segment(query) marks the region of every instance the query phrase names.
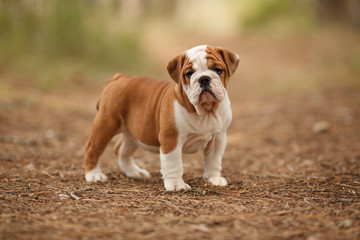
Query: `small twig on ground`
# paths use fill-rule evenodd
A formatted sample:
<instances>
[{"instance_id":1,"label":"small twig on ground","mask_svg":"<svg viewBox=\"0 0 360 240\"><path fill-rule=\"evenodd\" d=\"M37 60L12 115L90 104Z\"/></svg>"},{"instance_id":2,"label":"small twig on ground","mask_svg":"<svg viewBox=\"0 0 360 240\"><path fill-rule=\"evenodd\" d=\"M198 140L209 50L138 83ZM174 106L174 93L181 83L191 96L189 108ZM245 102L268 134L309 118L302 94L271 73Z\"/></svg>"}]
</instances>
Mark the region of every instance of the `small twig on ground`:
<instances>
[{"instance_id":1,"label":"small twig on ground","mask_svg":"<svg viewBox=\"0 0 360 240\"><path fill-rule=\"evenodd\" d=\"M75 200L80 200L81 198L75 195L74 192L70 192L70 196Z\"/></svg>"},{"instance_id":2,"label":"small twig on ground","mask_svg":"<svg viewBox=\"0 0 360 240\"><path fill-rule=\"evenodd\" d=\"M40 173L44 173L43 174L48 176L52 178L56 178L54 176L45 171L39 171Z\"/></svg>"}]
</instances>

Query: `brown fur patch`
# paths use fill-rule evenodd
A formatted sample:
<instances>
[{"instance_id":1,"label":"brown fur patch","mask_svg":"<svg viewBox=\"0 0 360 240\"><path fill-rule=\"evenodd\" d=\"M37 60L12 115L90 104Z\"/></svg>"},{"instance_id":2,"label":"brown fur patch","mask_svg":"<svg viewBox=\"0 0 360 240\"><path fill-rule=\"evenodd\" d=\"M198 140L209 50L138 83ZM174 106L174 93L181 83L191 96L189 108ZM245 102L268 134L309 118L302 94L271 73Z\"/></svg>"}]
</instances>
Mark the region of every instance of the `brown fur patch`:
<instances>
[{"instance_id":1,"label":"brown fur patch","mask_svg":"<svg viewBox=\"0 0 360 240\"><path fill-rule=\"evenodd\" d=\"M192 63L186 56L186 54L181 54L170 61L167 68L169 74L172 78L178 85L175 88L175 93L178 100L181 106L182 106L190 113L196 113L196 111L194 107L190 102L187 96L182 87L184 85L189 85L190 83L189 79L185 76L188 71L192 71Z\"/></svg>"},{"instance_id":2,"label":"brown fur patch","mask_svg":"<svg viewBox=\"0 0 360 240\"><path fill-rule=\"evenodd\" d=\"M93 123L93 129L86 146L85 161L86 171L90 171L96 166L99 157L102 153L104 149L113 136L120 132L126 132L135 140L150 146L160 146L164 153L168 153L176 147L177 141L177 130L175 126L173 105L177 97L175 90L177 84L153 79L145 77L138 77L120 74L116 74L107 84L102 92L98 105L98 112ZM115 146L116 152L121 144Z\"/></svg>"},{"instance_id":3,"label":"brown fur patch","mask_svg":"<svg viewBox=\"0 0 360 240\"><path fill-rule=\"evenodd\" d=\"M218 68L224 70L224 71L220 76L224 86L226 89L228 84L230 76L235 72L237 68L239 63L239 59L237 55L227 50L220 47L216 47L208 46L206 50L207 54L208 66L209 69L213 69Z\"/></svg>"}]
</instances>

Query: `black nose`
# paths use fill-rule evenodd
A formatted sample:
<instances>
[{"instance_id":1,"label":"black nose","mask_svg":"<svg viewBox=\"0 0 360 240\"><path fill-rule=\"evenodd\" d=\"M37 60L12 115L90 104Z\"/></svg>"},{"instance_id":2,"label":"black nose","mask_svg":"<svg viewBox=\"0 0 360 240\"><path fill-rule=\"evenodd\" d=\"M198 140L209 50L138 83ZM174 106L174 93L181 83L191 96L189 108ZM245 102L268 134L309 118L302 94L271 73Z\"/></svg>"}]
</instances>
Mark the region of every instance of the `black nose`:
<instances>
[{"instance_id":1,"label":"black nose","mask_svg":"<svg viewBox=\"0 0 360 240\"><path fill-rule=\"evenodd\" d=\"M198 80L198 81L200 85L201 88L205 88L209 87L210 83L210 79L211 81L210 77L204 76L202 77Z\"/></svg>"}]
</instances>

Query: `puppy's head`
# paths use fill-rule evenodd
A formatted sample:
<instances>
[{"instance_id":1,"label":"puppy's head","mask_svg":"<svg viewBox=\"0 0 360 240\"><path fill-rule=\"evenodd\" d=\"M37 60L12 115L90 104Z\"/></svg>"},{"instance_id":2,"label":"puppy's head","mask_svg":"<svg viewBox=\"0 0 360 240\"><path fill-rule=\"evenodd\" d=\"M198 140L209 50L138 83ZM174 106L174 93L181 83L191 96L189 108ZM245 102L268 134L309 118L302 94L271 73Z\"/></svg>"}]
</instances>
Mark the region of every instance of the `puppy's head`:
<instances>
[{"instance_id":1,"label":"puppy's head","mask_svg":"<svg viewBox=\"0 0 360 240\"><path fill-rule=\"evenodd\" d=\"M239 63L239 56L222 48L203 45L195 47L176 57L168 63L167 69L171 77L183 90L187 96L190 102L195 108L198 113L212 110L217 108L226 95L226 90L230 76L236 71Z\"/></svg>"}]
</instances>

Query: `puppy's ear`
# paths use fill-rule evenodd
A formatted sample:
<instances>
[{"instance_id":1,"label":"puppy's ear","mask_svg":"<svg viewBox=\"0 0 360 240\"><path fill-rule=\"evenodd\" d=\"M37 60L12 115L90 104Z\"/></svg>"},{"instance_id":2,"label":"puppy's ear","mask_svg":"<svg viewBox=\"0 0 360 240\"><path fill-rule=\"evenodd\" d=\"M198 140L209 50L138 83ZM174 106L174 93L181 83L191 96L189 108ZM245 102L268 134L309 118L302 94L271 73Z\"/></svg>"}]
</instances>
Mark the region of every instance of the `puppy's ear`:
<instances>
[{"instance_id":1,"label":"puppy's ear","mask_svg":"<svg viewBox=\"0 0 360 240\"><path fill-rule=\"evenodd\" d=\"M171 78L177 83L181 82L180 81L181 73L185 60L185 53L178 56L173 59L168 63L167 70Z\"/></svg>"},{"instance_id":2,"label":"puppy's ear","mask_svg":"<svg viewBox=\"0 0 360 240\"><path fill-rule=\"evenodd\" d=\"M240 60L239 56L238 55L231 52L223 48L219 47L217 49L221 56L222 56L223 60L227 67L229 72L230 76L234 74L239 64Z\"/></svg>"}]
</instances>

